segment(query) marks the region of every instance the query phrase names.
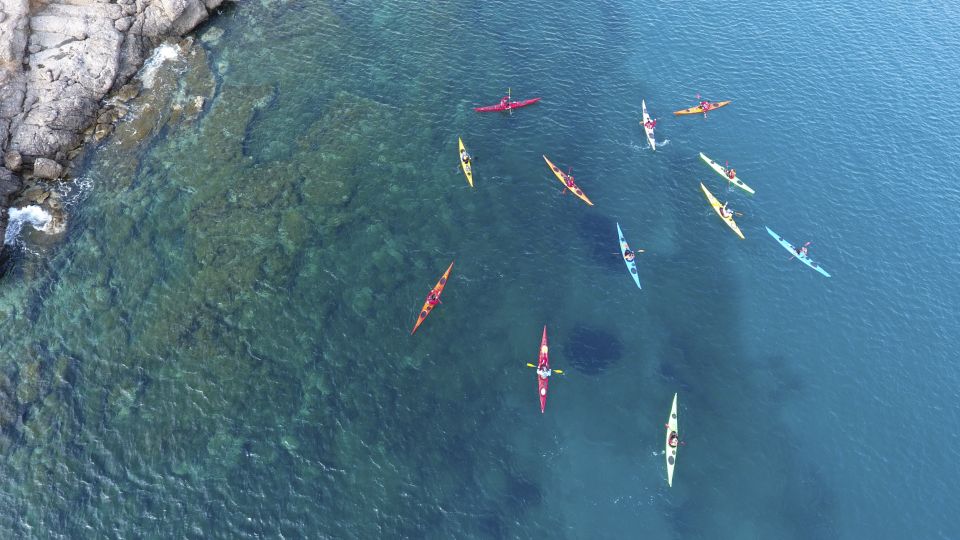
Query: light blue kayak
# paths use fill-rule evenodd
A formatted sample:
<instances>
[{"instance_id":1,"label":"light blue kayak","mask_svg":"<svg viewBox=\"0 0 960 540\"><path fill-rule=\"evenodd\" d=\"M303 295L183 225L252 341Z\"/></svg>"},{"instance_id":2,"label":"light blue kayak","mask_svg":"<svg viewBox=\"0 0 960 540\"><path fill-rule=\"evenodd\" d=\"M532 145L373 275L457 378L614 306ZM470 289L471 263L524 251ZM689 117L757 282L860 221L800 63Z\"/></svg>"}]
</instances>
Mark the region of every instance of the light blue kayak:
<instances>
[{"instance_id":1,"label":"light blue kayak","mask_svg":"<svg viewBox=\"0 0 960 540\"><path fill-rule=\"evenodd\" d=\"M829 273L824 270L820 265L811 259L804 253L798 253L795 247L777 234L768 227L766 227L767 232L774 238L787 250L795 257L805 264L827 277L831 277Z\"/></svg>"},{"instance_id":2,"label":"light blue kayak","mask_svg":"<svg viewBox=\"0 0 960 540\"><path fill-rule=\"evenodd\" d=\"M635 261L628 261L626 258L626 250L630 248L625 239L618 222L617 227L619 238L619 243L622 256L626 265L638 288L642 288L639 279L637 266Z\"/></svg>"}]
</instances>

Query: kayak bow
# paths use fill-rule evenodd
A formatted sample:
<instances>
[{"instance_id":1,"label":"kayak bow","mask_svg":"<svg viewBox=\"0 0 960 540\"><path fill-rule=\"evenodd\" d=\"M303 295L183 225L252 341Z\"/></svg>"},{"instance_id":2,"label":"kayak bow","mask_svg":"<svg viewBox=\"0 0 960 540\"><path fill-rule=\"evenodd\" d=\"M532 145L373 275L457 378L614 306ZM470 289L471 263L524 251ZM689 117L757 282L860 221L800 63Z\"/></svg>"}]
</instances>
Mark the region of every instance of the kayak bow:
<instances>
[{"instance_id":1,"label":"kayak bow","mask_svg":"<svg viewBox=\"0 0 960 540\"><path fill-rule=\"evenodd\" d=\"M638 288L642 288L639 280L637 266L635 260L629 261L626 258L625 250L630 248L625 239L618 222L617 227L619 238L619 243L622 256L626 265Z\"/></svg>"},{"instance_id":2,"label":"kayak bow","mask_svg":"<svg viewBox=\"0 0 960 540\"><path fill-rule=\"evenodd\" d=\"M542 99L539 97L517 101L511 101L505 104L501 104L499 103L495 105L476 107L473 109L477 112L492 112L507 111L524 107L534 104Z\"/></svg>"},{"instance_id":3,"label":"kayak bow","mask_svg":"<svg viewBox=\"0 0 960 540\"><path fill-rule=\"evenodd\" d=\"M826 277L831 277L829 273L822 268L819 264L815 262L807 255L802 253L798 253L795 247L777 234L768 227L765 227L768 233L775 239L787 250L795 257L808 266Z\"/></svg>"},{"instance_id":4,"label":"kayak bow","mask_svg":"<svg viewBox=\"0 0 960 540\"><path fill-rule=\"evenodd\" d=\"M458 137L459 150L458 154L458 158L462 169L470 186L473 187L473 178L472 163L465 163L461 157L466 150L461 138Z\"/></svg>"},{"instance_id":5,"label":"kayak bow","mask_svg":"<svg viewBox=\"0 0 960 540\"><path fill-rule=\"evenodd\" d=\"M666 428L665 450L668 481L668 486L672 487L672 479L676 462L677 451L679 446L679 437L677 447L673 447L669 444L671 432L678 432L677 399L677 394L675 393L673 400L670 414Z\"/></svg>"},{"instance_id":6,"label":"kayak bow","mask_svg":"<svg viewBox=\"0 0 960 540\"><path fill-rule=\"evenodd\" d=\"M735 222L732 216L728 217L724 217L721 213L722 206L716 198L705 186L701 181L700 186L708 201L714 210L728 226L732 230L743 240L744 236Z\"/></svg>"},{"instance_id":7,"label":"kayak bow","mask_svg":"<svg viewBox=\"0 0 960 540\"><path fill-rule=\"evenodd\" d=\"M414 327L411 332L413 335L431 312L435 306L430 304L430 300L425 300ZM451 263L446 271L430 292L435 294L438 300L447 282L453 266L454 262ZM430 295L428 292L428 299Z\"/></svg>"},{"instance_id":8,"label":"kayak bow","mask_svg":"<svg viewBox=\"0 0 960 540\"><path fill-rule=\"evenodd\" d=\"M646 122L650 121L651 119L647 111L644 100L642 100L642 120L641 124L643 127L649 144L652 150L656 151L655 141L654 134L654 128L646 128Z\"/></svg>"},{"instance_id":9,"label":"kayak bow","mask_svg":"<svg viewBox=\"0 0 960 540\"><path fill-rule=\"evenodd\" d=\"M674 112L673 115L686 115L701 114L705 112L699 104L696 106ZM714 102L710 104L710 108L706 111L708 112L723 107L731 103L731 101L727 100L729 101Z\"/></svg>"},{"instance_id":10,"label":"kayak bow","mask_svg":"<svg viewBox=\"0 0 960 540\"><path fill-rule=\"evenodd\" d=\"M720 165L712 160L700 151L700 158L712 168L716 172L729 182L740 188L748 193L752 195L756 192L735 175L732 179L728 175L728 169Z\"/></svg>"},{"instance_id":11,"label":"kayak bow","mask_svg":"<svg viewBox=\"0 0 960 540\"><path fill-rule=\"evenodd\" d=\"M544 368L549 370L548 346L546 326L544 326L539 353L537 369L539 371ZM538 372L537 376L539 400L540 400L541 412L544 413L547 396L548 384L548 378L540 376Z\"/></svg>"},{"instance_id":12,"label":"kayak bow","mask_svg":"<svg viewBox=\"0 0 960 540\"><path fill-rule=\"evenodd\" d=\"M571 188L567 186L566 182L568 175L564 173L556 166L543 154L544 159L557 178L566 189L568 189L589 205L593 206L592 202L580 188L576 184Z\"/></svg>"}]
</instances>

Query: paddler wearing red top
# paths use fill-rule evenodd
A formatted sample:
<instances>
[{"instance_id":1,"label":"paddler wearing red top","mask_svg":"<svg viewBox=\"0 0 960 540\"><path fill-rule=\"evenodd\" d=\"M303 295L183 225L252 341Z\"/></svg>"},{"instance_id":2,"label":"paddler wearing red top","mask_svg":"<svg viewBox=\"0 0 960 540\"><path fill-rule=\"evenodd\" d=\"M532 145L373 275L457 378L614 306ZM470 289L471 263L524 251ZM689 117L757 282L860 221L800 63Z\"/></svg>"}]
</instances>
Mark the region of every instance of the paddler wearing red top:
<instances>
[{"instance_id":1,"label":"paddler wearing red top","mask_svg":"<svg viewBox=\"0 0 960 540\"><path fill-rule=\"evenodd\" d=\"M700 108L705 112L709 110L710 110L711 106L710 102L708 101L701 101L700 104Z\"/></svg>"},{"instance_id":2,"label":"paddler wearing red top","mask_svg":"<svg viewBox=\"0 0 960 540\"><path fill-rule=\"evenodd\" d=\"M644 127L648 129L653 129L658 121L655 118L644 123Z\"/></svg>"},{"instance_id":3,"label":"paddler wearing red top","mask_svg":"<svg viewBox=\"0 0 960 540\"><path fill-rule=\"evenodd\" d=\"M509 96L505 96L501 98L500 104L502 107L506 107L509 101Z\"/></svg>"},{"instance_id":4,"label":"paddler wearing red top","mask_svg":"<svg viewBox=\"0 0 960 540\"><path fill-rule=\"evenodd\" d=\"M734 179L736 176L736 170L731 168L727 170L727 175L729 179Z\"/></svg>"},{"instance_id":5,"label":"paddler wearing red top","mask_svg":"<svg viewBox=\"0 0 960 540\"><path fill-rule=\"evenodd\" d=\"M435 306L439 303L441 303L438 296L435 292L431 291L428 295L426 300L431 306Z\"/></svg>"}]
</instances>

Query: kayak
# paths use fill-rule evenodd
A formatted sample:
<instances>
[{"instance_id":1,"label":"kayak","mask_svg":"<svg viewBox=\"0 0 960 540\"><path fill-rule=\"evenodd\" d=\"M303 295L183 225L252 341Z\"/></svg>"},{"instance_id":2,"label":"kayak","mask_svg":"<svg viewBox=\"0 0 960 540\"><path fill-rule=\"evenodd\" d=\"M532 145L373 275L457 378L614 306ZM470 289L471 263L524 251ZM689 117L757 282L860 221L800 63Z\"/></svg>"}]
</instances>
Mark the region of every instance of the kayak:
<instances>
[{"instance_id":1,"label":"kayak","mask_svg":"<svg viewBox=\"0 0 960 540\"><path fill-rule=\"evenodd\" d=\"M685 115L700 114L705 112L698 103L698 105L693 107L673 112L674 115ZM715 102L711 103L710 107L707 111L711 111L725 106L731 103L731 101L727 101Z\"/></svg>"},{"instance_id":2,"label":"kayak","mask_svg":"<svg viewBox=\"0 0 960 540\"><path fill-rule=\"evenodd\" d=\"M627 261L625 251L630 248L625 239L618 222L617 227L619 238L620 250L625 263L638 288L642 288L639 280L637 266L635 260L631 261Z\"/></svg>"},{"instance_id":3,"label":"kayak","mask_svg":"<svg viewBox=\"0 0 960 540\"><path fill-rule=\"evenodd\" d=\"M589 205L593 205L592 201L590 200L576 184L571 188L567 186L566 182L568 175L564 173L557 167L544 155L543 157L546 162L563 186L573 192L578 197L584 201Z\"/></svg>"},{"instance_id":4,"label":"kayak","mask_svg":"<svg viewBox=\"0 0 960 540\"><path fill-rule=\"evenodd\" d=\"M728 169L720 165L709 158L700 151L700 158L705 162L716 172L721 175L724 179L752 195L756 192L741 180L740 180L736 174L732 179L728 176Z\"/></svg>"},{"instance_id":5,"label":"kayak","mask_svg":"<svg viewBox=\"0 0 960 540\"><path fill-rule=\"evenodd\" d=\"M433 309L435 306L430 304L429 300L425 300L414 327L411 332L412 336L416 331ZM431 291L431 293L435 293L438 300L447 282L453 266L454 262L451 263L446 271Z\"/></svg>"},{"instance_id":6,"label":"kayak","mask_svg":"<svg viewBox=\"0 0 960 540\"><path fill-rule=\"evenodd\" d=\"M768 227L766 227L767 232L795 257L808 266L812 268L821 274L827 277L831 277L829 273L822 268L819 264L810 259L808 255L800 253L797 253L797 249L791 244L778 235Z\"/></svg>"},{"instance_id":7,"label":"kayak","mask_svg":"<svg viewBox=\"0 0 960 540\"><path fill-rule=\"evenodd\" d=\"M642 100L642 120L641 124L645 131L648 142L652 150L655 151L656 149L655 145L654 130L653 128L647 128L645 123L651 120L651 119L647 111L644 100Z\"/></svg>"},{"instance_id":8,"label":"kayak","mask_svg":"<svg viewBox=\"0 0 960 540\"><path fill-rule=\"evenodd\" d=\"M700 186L708 201L715 211L732 230L743 240L744 236L735 222L732 216L728 217L724 217L720 212L722 206L716 198L705 186L701 181Z\"/></svg>"},{"instance_id":9,"label":"kayak","mask_svg":"<svg viewBox=\"0 0 960 540\"><path fill-rule=\"evenodd\" d=\"M538 372L541 368L549 369L548 348L546 326L544 326L537 365ZM539 401L540 399L541 412L544 413L547 396L548 384L548 378L538 375L537 373Z\"/></svg>"},{"instance_id":10,"label":"kayak","mask_svg":"<svg viewBox=\"0 0 960 540\"><path fill-rule=\"evenodd\" d=\"M466 163L465 164L461 156L465 151L465 147L460 137L458 137L459 150L458 154L458 158L460 161L460 165L463 170L467 180L470 186L473 187L473 177L472 166L470 162Z\"/></svg>"},{"instance_id":11,"label":"kayak","mask_svg":"<svg viewBox=\"0 0 960 540\"><path fill-rule=\"evenodd\" d=\"M671 432L678 432L677 399L677 393L674 394L670 415L666 427L665 451L668 482L668 486L672 487L672 479L676 462L677 451L679 446L679 440L677 447L673 447L669 444Z\"/></svg>"},{"instance_id":12,"label":"kayak","mask_svg":"<svg viewBox=\"0 0 960 540\"><path fill-rule=\"evenodd\" d=\"M505 104L500 103L493 105L473 108L476 112L493 112L506 111L524 107L534 104L542 99L539 97L517 101L511 101Z\"/></svg>"}]
</instances>

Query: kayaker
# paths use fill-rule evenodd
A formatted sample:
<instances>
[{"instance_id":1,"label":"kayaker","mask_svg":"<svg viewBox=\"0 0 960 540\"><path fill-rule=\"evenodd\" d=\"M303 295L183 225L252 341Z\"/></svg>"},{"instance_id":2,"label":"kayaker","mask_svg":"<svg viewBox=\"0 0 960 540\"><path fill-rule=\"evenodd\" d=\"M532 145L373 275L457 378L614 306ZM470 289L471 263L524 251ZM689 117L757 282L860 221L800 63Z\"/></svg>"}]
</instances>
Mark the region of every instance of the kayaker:
<instances>
[{"instance_id":1,"label":"kayaker","mask_svg":"<svg viewBox=\"0 0 960 540\"><path fill-rule=\"evenodd\" d=\"M572 189L576 188L575 187L574 177L571 175L567 175L566 178L565 183L568 188Z\"/></svg>"},{"instance_id":2,"label":"kayaker","mask_svg":"<svg viewBox=\"0 0 960 540\"><path fill-rule=\"evenodd\" d=\"M727 177L732 180L736 177L736 170L732 168L731 168L727 170Z\"/></svg>"},{"instance_id":3,"label":"kayaker","mask_svg":"<svg viewBox=\"0 0 960 540\"><path fill-rule=\"evenodd\" d=\"M540 377L545 379L551 376L552 372L549 368L545 366L542 366L537 368L537 373Z\"/></svg>"},{"instance_id":4,"label":"kayaker","mask_svg":"<svg viewBox=\"0 0 960 540\"><path fill-rule=\"evenodd\" d=\"M623 256L626 261L630 262L634 261L635 257L635 255L634 251L630 250L629 247L625 247Z\"/></svg>"},{"instance_id":5,"label":"kayaker","mask_svg":"<svg viewBox=\"0 0 960 540\"><path fill-rule=\"evenodd\" d=\"M505 96L501 98L500 105L502 107L507 107L510 98L508 97L510 96Z\"/></svg>"},{"instance_id":6,"label":"kayaker","mask_svg":"<svg viewBox=\"0 0 960 540\"><path fill-rule=\"evenodd\" d=\"M429 305L434 306L440 303L439 297L435 292L431 291L428 295L426 301L427 301Z\"/></svg>"},{"instance_id":7,"label":"kayaker","mask_svg":"<svg viewBox=\"0 0 960 540\"><path fill-rule=\"evenodd\" d=\"M699 105L702 110L703 111L705 112L711 109L711 105L709 101L701 101Z\"/></svg>"},{"instance_id":8,"label":"kayaker","mask_svg":"<svg viewBox=\"0 0 960 540\"><path fill-rule=\"evenodd\" d=\"M679 444L679 439L678 435L676 431L672 431L670 434L668 441L669 446L676 448Z\"/></svg>"},{"instance_id":9,"label":"kayaker","mask_svg":"<svg viewBox=\"0 0 960 540\"><path fill-rule=\"evenodd\" d=\"M798 255L802 256L806 256L808 253L808 249L805 244L804 246L796 248L795 250L797 254Z\"/></svg>"},{"instance_id":10,"label":"kayaker","mask_svg":"<svg viewBox=\"0 0 960 540\"><path fill-rule=\"evenodd\" d=\"M655 118L644 123L644 127L648 129L653 129L658 121Z\"/></svg>"},{"instance_id":11,"label":"kayaker","mask_svg":"<svg viewBox=\"0 0 960 540\"><path fill-rule=\"evenodd\" d=\"M469 165L471 160L471 156L469 154L465 149L461 153L461 159L463 163Z\"/></svg>"}]
</instances>

